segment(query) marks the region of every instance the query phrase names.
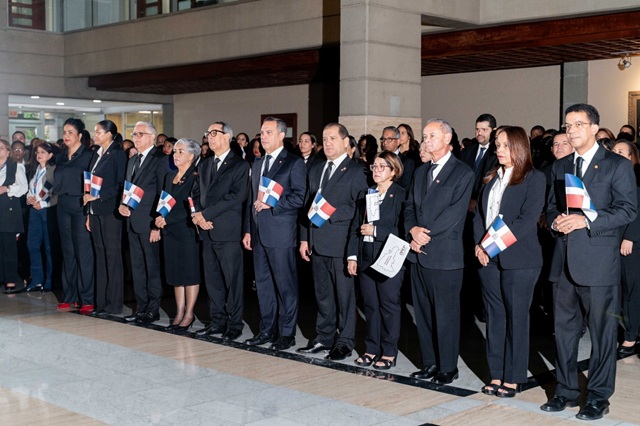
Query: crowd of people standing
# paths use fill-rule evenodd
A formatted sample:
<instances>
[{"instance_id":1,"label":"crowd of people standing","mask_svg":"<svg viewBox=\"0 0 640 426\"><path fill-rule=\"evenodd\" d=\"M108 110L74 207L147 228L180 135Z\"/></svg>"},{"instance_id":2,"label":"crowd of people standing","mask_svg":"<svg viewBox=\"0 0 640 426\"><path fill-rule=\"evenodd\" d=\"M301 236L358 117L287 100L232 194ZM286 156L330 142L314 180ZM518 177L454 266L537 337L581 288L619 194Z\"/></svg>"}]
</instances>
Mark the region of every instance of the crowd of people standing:
<instances>
[{"instance_id":1,"label":"crowd of people standing","mask_svg":"<svg viewBox=\"0 0 640 426\"><path fill-rule=\"evenodd\" d=\"M527 381L530 313L537 286L552 292L558 383L555 395L540 409L552 412L578 405L577 343L587 325L592 345L586 401L577 418L591 421L606 414L615 383L616 356L634 354L640 323L638 291L640 244L640 222L637 218L639 153L627 126L618 137L600 128L598 110L587 104L568 107L561 131L533 127L529 136L521 126L498 126L492 114L481 114L475 122L475 139L461 141L447 120L427 119L419 144L410 125L386 126L378 142L371 134L355 140L341 123L327 123L320 138L305 131L295 145L286 139L287 125L278 117L267 117L253 140L245 132L235 136L229 123L218 121L210 124L201 141L158 135L152 123L137 122L129 141L123 139L114 123L106 119L95 124L92 143L82 121L71 117L63 125L62 149L43 140L33 145L30 165L14 157L10 143L0 139L0 279L8 293L51 290L58 265L62 287L59 310L78 309L81 314L100 316L123 314L124 269L123 248L128 247L136 308L123 319L148 325L159 320L163 283L173 286L177 313L166 330L185 334L195 321L194 308L203 280L208 298L210 321L194 334L235 340L242 336L245 270L253 270L260 311L260 330L244 344L282 350L296 346L300 260L310 263L317 307L316 334L297 352L325 355L336 362L351 356L355 346L357 293L361 295L366 325L365 351L353 361L360 366L386 371L396 366L402 309L401 288L410 285L423 366L410 376L446 386L458 378L462 282L480 282L490 380L480 391L503 398L514 397ZM391 275L375 267L392 236L404 242L405 267ZM16 235L26 231L31 280L23 287ZM568 202L567 175L577 176L587 200L584 209ZM100 178L99 192L86 187L85 173ZM616 349L618 315L623 317L624 339ZM245 265L243 249L252 254L252 265ZM54 243L61 245L61 260L55 259ZM497 252L485 241L496 238ZM26 148L19 134L14 146Z\"/></svg>"}]
</instances>

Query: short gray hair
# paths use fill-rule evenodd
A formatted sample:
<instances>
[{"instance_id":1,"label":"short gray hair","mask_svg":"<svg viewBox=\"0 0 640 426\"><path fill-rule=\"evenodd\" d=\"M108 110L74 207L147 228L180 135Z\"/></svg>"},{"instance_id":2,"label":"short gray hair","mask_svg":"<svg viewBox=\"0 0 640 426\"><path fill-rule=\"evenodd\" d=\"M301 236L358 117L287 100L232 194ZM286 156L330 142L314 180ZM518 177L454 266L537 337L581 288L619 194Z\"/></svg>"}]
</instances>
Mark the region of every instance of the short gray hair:
<instances>
[{"instance_id":1,"label":"short gray hair","mask_svg":"<svg viewBox=\"0 0 640 426\"><path fill-rule=\"evenodd\" d=\"M150 134L151 133L153 135L154 139L155 139L157 135L157 131L155 127L152 123L143 121L138 121L135 125L135 126L142 125L146 127Z\"/></svg>"},{"instance_id":2,"label":"short gray hair","mask_svg":"<svg viewBox=\"0 0 640 426\"><path fill-rule=\"evenodd\" d=\"M187 152L194 155L193 162L199 157L201 152L201 148L199 144L195 140L187 138L180 138L175 142L174 146L180 144L184 145Z\"/></svg>"},{"instance_id":3,"label":"short gray hair","mask_svg":"<svg viewBox=\"0 0 640 426\"><path fill-rule=\"evenodd\" d=\"M222 130L224 133L229 135L230 140L233 139L233 131L229 124L225 122L219 121L211 124L218 124L222 126Z\"/></svg>"},{"instance_id":4,"label":"short gray hair","mask_svg":"<svg viewBox=\"0 0 640 426\"><path fill-rule=\"evenodd\" d=\"M383 129L383 135L385 131L393 131L395 134L395 136L398 140L401 136L399 130L394 126L388 126Z\"/></svg>"},{"instance_id":5,"label":"short gray hair","mask_svg":"<svg viewBox=\"0 0 640 426\"><path fill-rule=\"evenodd\" d=\"M445 120L437 118L432 118L428 120L427 121L425 126L434 123L439 124L443 133L453 134L453 130L451 125Z\"/></svg>"},{"instance_id":6,"label":"short gray hair","mask_svg":"<svg viewBox=\"0 0 640 426\"><path fill-rule=\"evenodd\" d=\"M279 133L285 133L285 137L287 133L287 126L285 122L281 119L276 117L270 116L263 120L263 124L265 122L276 122L277 124L277 128Z\"/></svg>"}]
</instances>

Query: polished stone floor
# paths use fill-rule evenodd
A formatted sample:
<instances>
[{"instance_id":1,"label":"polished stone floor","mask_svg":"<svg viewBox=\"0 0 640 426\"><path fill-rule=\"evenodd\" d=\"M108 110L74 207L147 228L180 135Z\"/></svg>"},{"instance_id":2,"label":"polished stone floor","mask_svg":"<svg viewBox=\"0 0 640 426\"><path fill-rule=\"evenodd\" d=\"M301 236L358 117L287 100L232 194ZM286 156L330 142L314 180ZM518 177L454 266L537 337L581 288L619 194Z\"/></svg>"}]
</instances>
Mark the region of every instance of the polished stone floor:
<instances>
[{"instance_id":1,"label":"polished stone floor","mask_svg":"<svg viewBox=\"0 0 640 426\"><path fill-rule=\"evenodd\" d=\"M160 330L169 323L173 300L168 296L163 302L162 318L157 324L149 327L126 324L119 318L101 319L82 316L72 312L56 312L56 294L23 294L0 297L0 425L64 424L165 425L316 425L523 424L552 424L573 421L577 408L553 415L541 412L538 408L553 390L551 371L553 358L552 337L544 333L532 336L529 388L514 399L499 399L477 393L486 376L482 336L483 324L472 317L464 321L460 363L461 377L450 386L439 386L407 377L418 365L416 337L409 326L404 326L398 365L389 375L353 365L356 354L342 362L329 362L318 356L300 356L292 349L279 354L264 348L249 348L241 343L224 343L215 338L197 339L193 335L177 336ZM617 392L612 399L611 414L593 424L640 424L640 415L636 410L639 393L636 389L640 379L640 360L635 355L618 362ZM312 334L313 309L301 294L305 309L301 316L297 345L301 347ZM257 326L254 296L247 290L247 325L239 341L252 336ZM589 354L588 334L581 342L582 358ZM411 307L407 305L406 322L411 322ZM363 322L359 321L359 336L363 335Z\"/></svg>"}]
</instances>

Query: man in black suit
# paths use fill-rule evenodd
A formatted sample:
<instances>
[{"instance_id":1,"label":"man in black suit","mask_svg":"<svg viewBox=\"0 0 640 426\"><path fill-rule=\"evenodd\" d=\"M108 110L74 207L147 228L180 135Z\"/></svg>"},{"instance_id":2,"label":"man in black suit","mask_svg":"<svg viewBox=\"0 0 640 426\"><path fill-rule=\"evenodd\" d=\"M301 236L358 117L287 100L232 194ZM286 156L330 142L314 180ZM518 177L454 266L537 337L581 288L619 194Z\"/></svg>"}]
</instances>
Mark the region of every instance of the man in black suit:
<instances>
[{"instance_id":1,"label":"man in black suit","mask_svg":"<svg viewBox=\"0 0 640 426\"><path fill-rule=\"evenodd\" d=\"M226 122L215 122L209 126L206 135L214 155L203 160L199 168L199 177L194 184L193 197L197 212L192 215L193 223L206 232L201 233L203 240L203 261L206 287L209 298L211 322L209 326L195 333L200 336L221 334L224 340L236 340L243 332L243 256L241 244L242 232L243 202L247 199L249 170L249 164L230 150L230 143L234 132Z\"/></svg>"},{"instance_id":2,"label":"man in black suit","mask_svg":"<svg viewBox=\"0 0 640 426\"><path fill-rule=\"evenodd\" d=\"M496 130L497 126L496 120L493 115L484 113L476 119L475 128L475 139L469 147L464 149L461 154L461 160L474 170L474 183L468 211L473 212L477 203L479 193L483 185L482 181L486 174L497 165L497 158L495 152L495 145L491 138L492 132Z\"/></svg>"},{"instance_id":3,"label":"man in black suit","mask_svg":"<svg viewBox=\"0 0 640 426\"><path fill-rule=\"evenodd\" d=\"M383 129L384 130L380 139L382 149L385 151L393 152L399 157L403 165L404 171L397 183L401 185L408 193L414 173L415 167L414 161L406 155L400 152L400 132L395 126L388 126Z\"/></svg>"},{"instance_id":4,"label":"man in black suit","mask_svg":"<svg viewBox=\"0 0 640 426\"><path fill-rule=\"evenodd\" d=\"M591 356L589 362L586 404L575 417L584 420L598 419L609 412L609 399L615 389L617 327L620 309L620 228L633 220L637 213L636 183L631 162L624 158L608 151L597 144L595 136L599 128L599 113L592 105L576 104L565 110L565 128L571 144L577 152L556 161L552 169L552 181L559 183L551 187L547 210L547 222L557 237L549 280L554 283L553 293L557 352L556 371L557 385L554 397L540 407L544 411L554 412L578 405L580 394L577 365L578 347L583 327L583 318L586 317L592 345ZM580 209L566 209L564 175L573 173L582 180L597 212L597 217L588 218Z\"/></svg>"},{"instance_id":5,"label":"man in black suit","mask_svg":"<svg viewBox=\"0 0 640 426\"><path fill-rule=\"evenodd\" d=\"M341 360L351 355L355 341L356 304L353 278L347 271L347 243L356 209L356 202L359 192L367 188L366 180L363 167L349 158L347 154L349 143L348 130L338 122L325 125L323 132L323 146L328 161L316 163L309 173L307 194L304 210L308 211L317 193L321 193L328 203L336 209L332 216L319 228L313 224L305 217L301 224L300 239L300 254L304 260L311 261L318 309L316 326L317 336L309 341L308 345L297 350L303 353L317 353L332 348L326 358L333 360ZM335 341L336 331L339 337Z\"/></svg>"},{"instance_id":6,"label":"man in black suit","mask_svg":"<svg viewBox=\"0 0 640 426\"><path fill-rule=\"evenodd\" d=\"M426 380L432 378L437 384L449 384L458 377L457 365L459 350L460 320L460 293L463 275L463 253L462 234L473 183L473 170L452 155L449 147L452 137L452 128L446 121L439 119L430 119L423 130L423 143L433 159L417 169L405 205L405 228L408 232L412 250L418 259L411 267L412 290L416 322L422 354L423 368L410 376Z\"/></svg>"},{"instance_id":7,"label":"man in black suit","mask_svg":"<svg viewBox=\"0 0 640 426\"><path fill-rule=\"evenodd\" d=\"M255 279L261 316L260 333L244 343L253 346L273 342L271 349L284 350L295 345L295 337L298 307L298 286L296 262L297 232L297 224L298 213L303 204L306 190L306 169L304 161L284 148L284 139L286 135L287 127L283 120L269 116L264 120L261 130L261 143L266 152L265 156L255 161L252 167L251 189L248 206L249 226L245 231L243 242L245 249L253 251ZM274 208L258 199L258 186L263 175L282 186L283 190Z\"/></svg>"},{"instance_id":8,"label":"man in black suit","mask_svg":"<svg viewBox=\"0 0 640 426\"><path fill-rule=\"evenodd\" d=\"M129 159L125 176L126 180L141 188L145 193L135 210L130 210L128 206L121 204L118 209L119 213L128 220L127 228L131 260L134 290L137 306L133 313L124 319L129 322L136 321L145 324L149 324L158 320L162 291L160 258L159 253L160 230L154 227L155 205L162 187L166 172L164 166L164 154L155 148L156 129L150 122L137 122L131 137L139 154Z\"/></svg>"}]
</instances>

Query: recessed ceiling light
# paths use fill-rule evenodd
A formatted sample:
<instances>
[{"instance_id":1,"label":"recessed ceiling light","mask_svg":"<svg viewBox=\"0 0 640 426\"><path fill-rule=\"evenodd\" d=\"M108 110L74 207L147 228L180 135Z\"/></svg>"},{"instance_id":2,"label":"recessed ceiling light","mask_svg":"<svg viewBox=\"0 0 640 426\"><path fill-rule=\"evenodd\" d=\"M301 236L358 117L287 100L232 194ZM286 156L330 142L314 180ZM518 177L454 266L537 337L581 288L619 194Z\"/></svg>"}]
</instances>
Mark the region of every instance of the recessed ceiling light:
<instances>
[{"instance_id":1,"label":"recessed ceiling light","mask_svg":"<svg viewBox=\"0 0 640 426\"><path fill-rule=\"evenodd\" d=\"M56 105L62 106L66 105L62 102L57 102Z\"/></svg>"},{"instance_id":2,"label":"recessed ceiling light","mask_svg":"<svg viewBox=\"0 0 640 426\"><path fill-rule=\"evenodd\" d=\"M103 101L99 100L95 99L97 100L93 100L94 103L100 103Z\"/></svg>"},{"instance_id":3,"label":"recessed ceiling light","mask_svg":"<svg viewBox=\"0 0 640 426\"><path fill-rule=\"evenodd\" d=\"M150 111L138 111L138 113L143 114L149 114L152 112Z\"/></svg>"},{"instance_id":4,"label":"recessed ceiling light","mask_svg":"<svg viewBox=\"0 0 640 426\"><path fill-rule=\"evenodd\" d=\"M33 95L35 96L31 96L31 99L39 99L40 97L41 96Z\"/></svg>"}]
</instances>

